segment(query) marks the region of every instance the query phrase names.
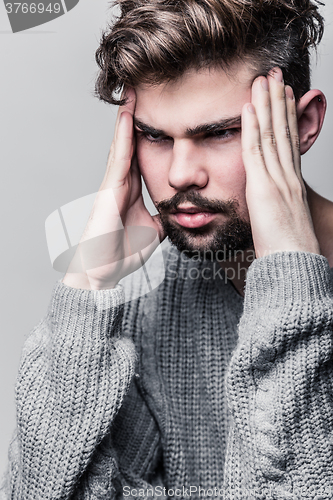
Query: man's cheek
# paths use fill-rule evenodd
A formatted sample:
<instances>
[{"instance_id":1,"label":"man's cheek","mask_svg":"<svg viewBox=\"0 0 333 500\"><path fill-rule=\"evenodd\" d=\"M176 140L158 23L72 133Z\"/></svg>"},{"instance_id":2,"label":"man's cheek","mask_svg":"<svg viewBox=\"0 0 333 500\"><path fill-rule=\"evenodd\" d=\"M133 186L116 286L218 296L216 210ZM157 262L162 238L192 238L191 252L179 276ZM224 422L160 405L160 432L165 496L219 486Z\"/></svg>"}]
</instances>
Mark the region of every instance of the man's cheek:
<instances>
[{"instance_id":1,"label":"man's cheek","mask_svg":"<svg viewBox=\"0 0 333 500\"><path fill-rule=\"evenodd\" d=\"M168 186L168 170L164 153L158 153L157 148L153 147L144 147L137 147L137 157L139 169L149 192L157 193L161 190L165 190Z\"/></svg>"},{"instance_id":2,"label":"man's cheek","mask_svg":"<svg viewBox=\"0 0 333 500\"><path fill-rule=\"evenodd\" d=\"M215 173L215 177L216 181L219 185L223 186L225 190L232 191L237 198L241 192L245 195L246 181L246 174L244 166L241 158L237 157L231 157L226 160L216 169Z\"/></svg>"},{"instance_id":3,"label":"man's cheek","mask_svg":"<svg viewBox=\"0 0 333 500\"><path fill-rule=\"evenodd\" d=\"M143 176L146 176L152 173L152 169L154 164L154 160L156 156L155 150L154 146L150 146L147 142L142 139L137 141L136 154L140 171Z\"/></svg>"},{"instance_id":4,"label":"man's cheek","mask_svg":"<svg viewBox=\"0 0 333 500\"><path fill-rule=\"evenodd\" d=\"M239 213L241 213L245 219L248 219L248 212L246 200L246 174L241 155L230 155L226 162L223 162L215 172L215 179L213 180L211 171L211 181L217 184L221 199L237 199L239 206Z\"/></svg>"},{"instance_id":5,"label":"man's cheek","mask_svg":"<svg viewBox=\"0 0 333 500\"><path fill-rule=\"evenodd\" d=\"M149 195L153 201L160 201L163 197L163 184L161 183L161 179L158 173L158 168L149 168L149 165L145 162L141 160L138 160L140 173L141 173L142 177L148 191Z\"/></svg>"}]
</instances>

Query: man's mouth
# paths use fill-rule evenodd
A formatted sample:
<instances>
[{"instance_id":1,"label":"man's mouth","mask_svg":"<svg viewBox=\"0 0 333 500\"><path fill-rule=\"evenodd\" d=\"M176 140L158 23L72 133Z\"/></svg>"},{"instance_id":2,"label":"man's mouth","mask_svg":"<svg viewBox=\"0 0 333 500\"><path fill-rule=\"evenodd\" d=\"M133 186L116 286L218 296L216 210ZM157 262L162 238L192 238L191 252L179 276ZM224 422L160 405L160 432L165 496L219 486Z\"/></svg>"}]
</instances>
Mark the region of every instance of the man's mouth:
<instances>
[{"instance_id":1,"label":"man's mouth","mask_svg":"<svg viewBox=\"0 0 333 500\"><path fill-rule=\"evenodd\" d=\"M208 224L216 217L217 213L210 211L205 208L203 208L192 206L186 207L179 207L175 210L171 210L170 213L172 217L177 223L183 227L188 228L197 228L202 227Z\"/></svg>"},{"instance_id":2,"label":"man's mouth","mask_svg":"<svg viewBox=\"0 0 333 500\"><path fill-rule=\"evenodd\" d=\"M212 211L205 208L202 208L194 206L189 206L187 207L177 207L177 209L169 211L171 212L169 213L187 213L191 214L207 212L208 213L212 213Z\"/></svg>"}]
</instances>

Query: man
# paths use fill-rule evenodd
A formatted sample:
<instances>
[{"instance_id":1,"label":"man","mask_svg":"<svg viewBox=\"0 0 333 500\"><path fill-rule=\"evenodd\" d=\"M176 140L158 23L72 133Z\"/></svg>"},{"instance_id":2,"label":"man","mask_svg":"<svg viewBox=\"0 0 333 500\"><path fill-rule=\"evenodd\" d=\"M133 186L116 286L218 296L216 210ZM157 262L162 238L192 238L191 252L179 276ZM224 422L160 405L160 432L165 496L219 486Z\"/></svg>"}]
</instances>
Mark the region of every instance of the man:
<instances>
[{"instance_id":1,"label":"man","mask_svg":"<svg viewBox=\"0 0 333 500\"><path fill-rule=\"evenodd\" d=\"M332 331L333 205L303 184L299 157L311 147L320 132L326 108L325 98L319 90L309 90L309 46L320 40L323 22L314 3L307 0L290 1L188 0L169 2L121 0L121 15L108 34L104 35L97 57L102 70L96 86L102 100L117 103L116 93L125 85L107 170L80 247L62 283L57 284L46 319L34 331L25 344L17 387L18 431L13 445L8 485L11 499L99 499L153 496L182 497L220 496L226 499L333 498L333 471ZM119 214L124 227L150 228L176 245L165 253L166 276L161 286L147 295L133 293L143 285L135 280L135 272L153 251L153 244L145 245L140 255L134 252L129 230L120 231ZM152 218L142 202L140 172L160 213ZM235 269L232 279L224 280L215 264ZM123 288L118 282L124 278L126 292L138 298L124 304ZM161 273L152 259L147 262L149 272Z\"/></svg>"}]
</instances>

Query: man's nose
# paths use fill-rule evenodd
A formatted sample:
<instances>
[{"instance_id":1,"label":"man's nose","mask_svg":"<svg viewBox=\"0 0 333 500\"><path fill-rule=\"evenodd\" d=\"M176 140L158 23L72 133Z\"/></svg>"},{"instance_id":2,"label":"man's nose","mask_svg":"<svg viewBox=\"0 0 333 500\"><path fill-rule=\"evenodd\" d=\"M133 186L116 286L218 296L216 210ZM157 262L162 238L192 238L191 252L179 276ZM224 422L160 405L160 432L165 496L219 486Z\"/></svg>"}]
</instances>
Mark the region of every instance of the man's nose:
<instances>
[{"instance_id":1,"label":"man's nose","mask_svg":"<svg viewBox=\"0 0 333 500\"><path fill-rule=\"evenodd\" d=\"M173 147L173 151L171 163L169 171L169 185L178 191L185 191L191 188L204 188L208 182L208 171L203 151L189 139L183 139L185 140L175 141Z\"/></svg>"}]
</instances>

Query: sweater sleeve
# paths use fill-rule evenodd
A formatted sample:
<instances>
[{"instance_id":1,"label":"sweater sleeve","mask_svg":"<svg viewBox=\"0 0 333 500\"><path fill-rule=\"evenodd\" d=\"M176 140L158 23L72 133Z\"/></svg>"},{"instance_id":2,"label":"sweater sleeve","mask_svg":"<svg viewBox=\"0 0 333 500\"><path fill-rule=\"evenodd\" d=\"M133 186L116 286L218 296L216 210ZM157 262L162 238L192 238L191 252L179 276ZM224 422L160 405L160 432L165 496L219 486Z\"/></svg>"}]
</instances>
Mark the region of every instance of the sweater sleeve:
<instances>
[{"instance_id":1,"label":"sweater sleeve","mask_svg":"<svg viewBox=\"0 0 333 500\"><path fill-rule=\"evenodd\" d=\"M283 252L258 259L250 266L247 277L243 316L240 321L238 345L231 360L227 381L228 400L232 415L232 421L225 467L225 499L281 500L291 499L324 500L333 498L333 304L332 277L327 260L323 256L302 252Z\"/></svg>"},{"instance_id":2,"label":"sweater sleeve","mask_svg":"<svg viewBox=\"0 0 333 500\"><path fill-rule=\"evenodd\" d=\"M123 289L119 284L114 290L96 291L78 290L57 282L47 316L33 331L25 341L16 388L17 420L17 435L10 448L10 469L7 480L7 499L26 500L69 499L87 467L93 453L106 435L112 421L122 403L133 374L135 362L135 351L131 340L120 336L123 312Z\"/></svg>"}]
</instances>

